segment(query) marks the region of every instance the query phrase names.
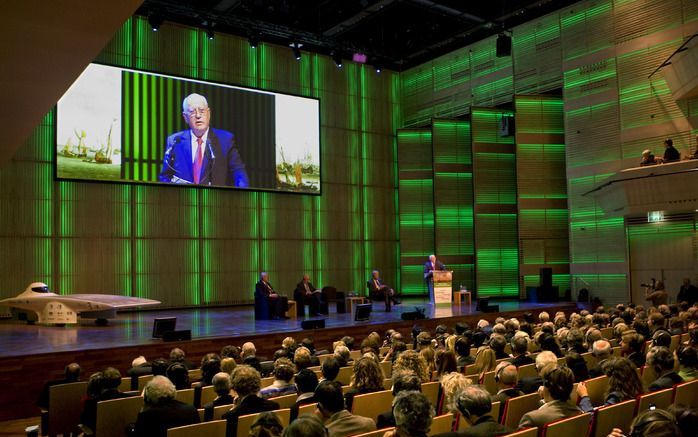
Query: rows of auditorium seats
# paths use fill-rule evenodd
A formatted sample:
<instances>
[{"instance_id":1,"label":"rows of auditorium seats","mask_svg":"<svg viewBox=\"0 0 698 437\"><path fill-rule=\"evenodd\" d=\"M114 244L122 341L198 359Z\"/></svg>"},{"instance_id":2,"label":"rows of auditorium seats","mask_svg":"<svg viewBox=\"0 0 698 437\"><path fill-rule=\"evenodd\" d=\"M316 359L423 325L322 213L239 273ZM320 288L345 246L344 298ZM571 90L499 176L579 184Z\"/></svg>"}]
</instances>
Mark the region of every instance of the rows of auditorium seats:
<instances>
[{"instance_id":1,"label":"rows of auditorium seats","mask_svg":"<svg viewBox=\"0 0 698 437\"><path fill-rule=\"evenodd\" d=\"M507 435L528 437L541 436L608 436L616 427L628 435L634 419L650 408L664 410L674 405L698 409L698 379L676 384L671 388L650 392L646 388L659 377L649 365L636 369L646 391L636 398L604 407L609 377L604 375L584 381L590 400L594 407L593 411L549 423L537 428L522 429ZM195 385L202 377L201 369L191 369L188 373L193 387L177 390L175 399L198 408L200 423L168 429L167 436L250 436L252 425L261 413L241 416L234 431L227 429L228 423L221 417L232 408L230 404L214 407L213 420L205 421L203 405L213 401L217 395L211 385L200 388L200 397L195 396ZM154 376L142 375L135 378L123 378L120 390L134 396L97 402L95 429L89 431L97 437L123 437L128 426L133 423L144 406L142 391ZM54 385L49 388L49 406L46 427L42 430L44 435L55 435L74 432L79 424L88 382L81 381L67 384ZM383 378L383 390L354 396L350 413L377 421L379 414L390 410L394 399L392 374L395 357L391 357L391 337L386 337L385 343L375 349ZM452 431L464 433L469 426L458 411L449 410L444 399L458 394L446 392L440 382L442 377L431 362L428 366L431 381L421 383L421 390L434 408L434 417L428 432L432 436ZM512 430L516 430L524 414L539 408L541 400L539 393L535 392L492 404L491 416ZM456 371L471 379L472 384L479 384L493 396L498 392L494 368L484 369L477 363L458 367ZM669 348L673 352L684 345L695 347L698 308L694 307L684 317L683 333L672 332ZM418 333L413 332L413 344L404 345L404 349L453 349L453 343L446 340L450 334L450 329L436 337L426 336L430 341L424 346L420 346ZM291 410L298 397L296 393L270 398L281 407L274 412L285 429L291 422ZM623 355L618 332L608 319L608 326L590 323L585 330L596 329L611 344L613 357ZM348 365L340 368L336 378L345 393L351 391L355 368ZM517 367L518 380L535 377L538 372L534 363ZM316 404L309 404L298 407L298 417L316 414ZM535 360L542 346L532 339L528 342L528 356ZM583 352L581 356L590 370L597 364L597 358L592 352ZM349 351L349 360L359 360L368 351L363 342L360 350ZM546 319L531 324L531 338L545 329ZM394 431L390 426L360 436L381 436ZM328 358L337 356L337 352L315 355L320 365ZM270 387L276 378L272 376L261 378L261 388ZM470 350L475 356L489 347L486 341ZM320 380L323 376L321 366L307 367L315 373ZM489 324L480 323L472 330L487 332ZM576 382L571 402L578 404ZM559 366L566 366L566 358L562 356L557 359ZM508 341L504 351L511 355L511 342ZM647 341L643 353L652 346L652 341ZM496 360L496 363L511 361L509 357ZM265 369L273 367L272 363L266 363ZM595 321L604 319L593 316ZM669 329L667 316L665 327ZM588 351L592 345L584 345Z\"/></svg>"}]
</instances>

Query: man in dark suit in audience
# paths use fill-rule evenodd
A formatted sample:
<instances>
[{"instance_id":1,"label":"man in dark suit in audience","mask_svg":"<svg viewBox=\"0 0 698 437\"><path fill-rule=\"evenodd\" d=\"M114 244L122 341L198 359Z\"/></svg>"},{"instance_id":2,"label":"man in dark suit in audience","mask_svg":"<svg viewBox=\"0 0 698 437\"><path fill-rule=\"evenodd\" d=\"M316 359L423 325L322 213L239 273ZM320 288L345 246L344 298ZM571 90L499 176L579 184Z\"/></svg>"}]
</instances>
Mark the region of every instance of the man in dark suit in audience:
<instances>
[{"instance_id":1,"label":"man in dark suit in audience","mask_svg":"<svg viewBox=\"0 0 698 437\"><path fill-rule=\"evenodd\" d=\"M326 304L326 298L322 290L318 289L310 282L310 278L308 274L304 274L302 280L298 283L294 292L294 299L297 303L299 316L304 315L304 305L308 303L310 316L325 315L327 314L323 314L323 308Z\"/></svg>"},{"instance_id":2,"label":"man in dark suit in audience","mask_svg":"<svg viewBox=\"0 0 698 437\"><path fill-rule=\"evenodd\" d=\"M264 399L257 395L261 387L261 376L257 370L247 365L241 365L234 368L231 377L231 386L237 395L234 403L232 409L223 415L222 419L227 421L226 432L226 437L236 437L237 431L238 419L240 416L268 411L276 410L280 408L277 402Z\"/></svg>"},{"instance_id":3,"label":"man in dark suit in audience","mask_svg":"<svg viewBox=\"0 0 698 437\"><path fill-rule=\"evenodd\" d=\"M474 364L475 358L470 354L471 344L470 340L464 336L460 336L456 341L454 347L457 354L457 367L461 368L468 365Z\"/></svg>"},{"instance_id":4,"label":"man in dark suit in audience","mask_svg":"<svg viewBox=\"0 0 698 437\"><path fill-rule=\"evenodd\" d=\"M230 381L230 376L226 373L220 372L213 376L212 385L217 396L213 401L203 405L204 411L204 420L209 421L213 420L215 407L227 405L232 405L234 401L233 397L230 393L231 388Z\"/></svg>"},{"instance_id":5,"label":"man in dark suit in audience","mask_svg":"<svg viewBox=\"0 0 698 437\"><path fill-rule=\"evenodd\" d=\"M260 275L260 280L256 283L255 295L257 298L266 299L269 309L269 317L273 319L288 318L284 315L288 308L288 298L279 295L273 288L269 282L269 278L267 272L262 272Z\"/></svg>"},{"instance_id":6,"label":"man in dark suit in audience","mask_svg":"<svg viewBox=\"0 0 698 437\"><path fill-rule=\"evenodd\" d=\"M391 303L398 304L400 303L395 295L395 291L387 285L383 283L378 270L373 270L371 279L367 283L369 290L369 298L376 300L385 300L385 311L388 312L391 310Z\"/></svg>"},{"instance_id":7,"label":"man in dark suit in audience","mask_svg":"<svg viewBox=\"0 0 698 437\"><path fill-rule=\"evenodd\" d=\"M492 404L489 393L484 389L478 386L472 385L464 388L456 400L456 404L461 416L461 420L465 420L470 425L465 430L440 434L436 435L439 437L490 437L503 435L511 433L513 431L497 422L497 418L493 418L491 414Z\"/></svg>"},{"instance_id":8,"label":"man in dark suit in audience","mask_svg":"<svg viewBox=\"0 0 698 437\"><path fill-rule=\"evenodd\" d=\"M97 407L97 403L101 401L119 399L132 396L132 395L119 391L119 387L121 383L121 375L119 371L112 367L107 367L101 374L101 391L99 395L95 397L91 397L85 400L83 404L83 411L81 417L81 423L93 430L96 423Z\"/></svg>"},{"instance_id":9,"label":"man in dark suit in audience","mask_svg":"<svg viewBox=\"0 0 698 437\"><path fill-rule=\"evenodd\" d=\"M316 373L308 369L303 369L295 375L294 381L297 389L298 396L294 405L291 406L290 416L292 421L298 417L299 407L306 405L315 404L317 401L315 397L315 390L318 384L318 379Z\"/></svg>"},{"instance_id":10,"label":"man in dark suit in audience","mask_svg":"<svg viewBox=\"0 0 698 437\"><path fill-rule=\"evenodd\" d=\"M167 437L167 429L199 423L199 416L196 408L192 405L184 403L175 399L176 393L175 386L164 376L155 376L146 386L143 393L144 399L144 407L139 413L134 428L134 434L139 437Z\"/></svg>"},{"instance_id":11,"label":"man in dark suit in audience","mask_svg":"<svg viewBox=\"0 0 698 437\"><path fill-rule=\"evenodd\" d=\"M698 301L698 287L697 287L690 283L690 278L684 278L682 285L677 295L677 303L686 302L691 306Z\"/></svg>"},{"instance_id":12,"label":"man in dark suit in audience","mask_svg":"<svg viewBox=\"0 0 698 437\"><path fill-rule=\"evenodd\" d=\"M667 347L661 346L653 346L647 354L647 365L652 367L656 375L660 376L648 386L648 391L652 392L670 388L685 381L673 370L675 362L673 353Z\"/></svg>"},{"instance_id":13,"label":"man in dark suit in audience","mask_svg":"<svg viewBox=\"0 0 698 437\"><path fill-rule=\"evenodd\" d=\"M540 375L543 368L547 365L553 363L557 363L557 357L552 351L543 351L536 356L535 365L538 375L534 377L524 378L520 379L515 388L525 394L535 393L543 384L543 380Z\"/></svg>"},{"instance_id":14,"label":"man in dark suit in audience","mask_svg":"<svg viewBox=\"0 0 698 437\"><path fill-rule=\"evenodd\" d=\"M495 370L495 381L497 384L498 392L492 396L492 402L500 401L502 407L507 400L513 398L523 395L523 393L515 388L518 382L518 369L513 365L506 361L498 364ZM503 412L503 408L500 408L500 413Z\"/></svg>"},{"instance_id":15,"label":"man in dark suit in audience","mask_svg":"<svg viewBox=\"0 0 698 437\"><path fill-rule=\"evenodd\" d=\"M595 366L589 369L589 376L593 378L605 375L602 369L603 364L611 357L612 353L612 348L610 343L606 339L602 339L594 342L592 348L592 353L594 357L596 357L597 362Z\"/></svg>"},{"instance_id":16,"label":"man in dark suit in audience","mask_svg":"<svg viewBox=\"0 0 698 437\"><path fill-rule=\"evenodd\" d=\"M517 367L533 364L534 360L527 354L528 350L528 338L522 336L520 337L514 337L511 342L512 346L512 355L515 357L509 362Z\"/></svg>"},{"instance_id":17,"label":"man in dark suit in audience","mask_svg":"<svg viewBox=\"0 0 698 437\"><path fill-rule=\"evenodd\" d=\"M519 429L534 427L542 428L545 424L565 418L582 414L582 410L571 401L571 394L573 389L574 377L572 370L565 366L558 366L557 363L547 364L542 370L541 375L544 382L542 393L544 403L539 409L531 411L523 415L519 423Z\"/></svg>"},{"instance_id":18,"label":"man in dark suit in audience","mask_svg":"<svg viewBox=\"0 0 698 437\"><path fill-rule=\"evenodd\" d=\"M40 394L37 404L42 409L48 410L49 406L49 395L50 387L57 385L73 383L80 381L81 367L76 363L69 363L64 370L64 378L56 380L47 381L44 385Z\"/></svg>"},{"instance_id":19,"label":"man in dark suit in audience","mask_svg":"<svg viewBox=\"0 0 698 437\"><path fill-rule=\"evenodd\" d=\"M345 407L345 403L341 384L336 381L325 381L319 384L315 392L315 396L318 403L317 408L318 416L324 423L331 437L337 436L338 437L351 436L376 430L376 425L373 419L355 415L349 412Z\"/></svg>"},{"instance_id":20,"label":"man in dark suit in audience","mask_svg":"<svg viewBox=\"0 0 698 437\"><path fill-rule=\"evenodd\" d=\"M416 391L421 392L421 380L414 372L408 371L400 371L393 375L393 380L392 393L394 397L401 392L410 391ZM392 409L378 415L376 425L378 429L386 428L395 426L395 418Z\"/></svg>"}]
</instances>

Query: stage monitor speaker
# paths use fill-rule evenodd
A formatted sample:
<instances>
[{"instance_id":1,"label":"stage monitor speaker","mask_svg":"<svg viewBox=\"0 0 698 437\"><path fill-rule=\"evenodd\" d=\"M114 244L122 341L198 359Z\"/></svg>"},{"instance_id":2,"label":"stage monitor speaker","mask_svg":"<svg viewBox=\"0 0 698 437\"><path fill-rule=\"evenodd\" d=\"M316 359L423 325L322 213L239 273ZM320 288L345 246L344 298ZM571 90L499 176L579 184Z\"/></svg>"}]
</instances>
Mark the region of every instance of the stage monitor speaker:
<instances>
[{"instance_id":1,"label":"stage monitor speaker","mask_svg":"<svg viewBox=\"0 0 698 437\"><path fill-rule=\"evenodd\" d=\"M346 302L345 293L339 290L336 294L336 312L340 314L345 314L346 312Z\"/></svg>"},{"instance_id":2,"label":"stage monitor speaker","mask_svg":"<svg viewBox=\"0 0 698 437\"><path fill-rule=\"evenodd\" d=\"M365 321L369 320L372 309L372 304L357 304L356 307L354 319L356 321Z\"/></svg>"},{"instance_id":3,"label":"stage monitor speaker","mask_svg":"<svg viewBox=\"0 0 698 437\"><path fill-rule=\"evenodd\" d=\"M543 303L559 302L559 287L555 286L553 287L538 287L537 292L538 302Z\"/></svg>"},{"instance_id":4,"label":"stage monitor speaker","mask_svg":"<svg viewBox=\"0 0 698 437\"><path fill-rule=\"evenodd\" d=\"M552 282L552 269L550 268L540 268L539 273L540 277L540 281L539 286L542 288L552 288L553 283Z\"/></svg>"},{"instance_id":5,"label":"stage monitor speaker","mask_svg":"<svg viewBox=\"0 0 698 437\"><path fill-rule=\"evenodd\" d=\"M308 320L305 320L301 322L301 326L303 330L310 329L320 329L325 328L325 320L323 319L312 319Z\"/></svg>"},{"instance_id":6,"label":"stage monitor speaker","mask_svg":"<svg viewBox=\"0 0 698 437\"><path fill-rule=\"evenodd\" d=\"M168 342L173 341L182 341L191 340L191 330L175 330L171 331L166 331L162 333L162 337L164 341Z\"/></svg>"},{"instance_id":7,"label":"stage monitor speaker","mask_svg":"<svg viewBox=\"0 0 698 437\"><path fill-rule=\"evenodd\" d=\"M401 319L404 320L421 320L426 319L425 310L422 308L415 308L415 311L408 311L401 313Z\"/></svg>"},{"instance_id":8,"label":"stage monitor speaker","mask_svg":"<svg viewBox=\"0 0 698 437\"><path fill-rule=\"evenodd\" d=\"M175 331L176 327L176 317L168 317L166 318L156 318L154 319L152 335L153 338L163 338L164 333L168 332Z\"/></svg>"},{"instance_id":9,"label":"stage monitor speaker","mask_svg":"<svg viewBox=\"0 0 698 437\"><path fill-rule=\"evenodd\" d=\"M477 301L476 307L476 311L480 311L484 313L493 312L498 312L499 310L499 305L490 305L489 302L489 298L479 298Z\"/></svg>"},{"instance_id":10,"label":"stage monitor speaker","mask_svg":"<svg viewBox=\"0 0 698 437\"><path fill-rule=\"evenodd\" d=\"M512 46L512 40L511 36L504 34L506 33L502 33L498 35L496 42L496 57L506 57L511 56Z\"/></svg>"}]
</instances>

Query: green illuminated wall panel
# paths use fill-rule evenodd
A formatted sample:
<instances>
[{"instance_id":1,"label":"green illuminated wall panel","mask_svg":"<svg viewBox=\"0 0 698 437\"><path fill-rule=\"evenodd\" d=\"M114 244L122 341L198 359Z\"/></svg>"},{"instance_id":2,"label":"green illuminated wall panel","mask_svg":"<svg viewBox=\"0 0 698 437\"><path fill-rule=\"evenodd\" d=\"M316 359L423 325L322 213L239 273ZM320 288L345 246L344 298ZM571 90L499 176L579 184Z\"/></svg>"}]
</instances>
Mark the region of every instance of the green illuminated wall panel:
<instances>
[{"instance_id":1,"label":"green illuminated wall panel","mask_svg":"<svg viewBox=\"0 0 698 437\"><path fill-rule=\"evenodd\" d=\"M539 269L545 267L553 269L553 280L562 295L569 287L569 253L567 189L565 165L563 97L534 95L517 95L515 99L516 115L516 139L519 243L520 257L519 271L523 279L522 287L539 286Z\"/></svg>"},{"instance_id":2,"label":"green illuminated wall panel","mask_svg":"<svg viewBox=\"0 0 698 437\"><path fill-rule=\"evenodd\" d=\"M505 111L474 107L471 114L473 162L473 182L475 198L474 215L476 260L476 277L477 295L484 297L519 297L519 248L517 230L516 150L514 136L504 136L500 130L503 117L513 115L512 111Z\"/></svg>"},{"instance_id":3,"label":"green illuminated wall panel","mask_svg":"<svg viewBox=\"0 0 698 437\"><path fill-rule=\"evenodd\" d=\"M436 119L432 125L432 135L434 178L434 210L435 252L450 270L454 271L453 284L456 289L462 284L473 290L475 286L474 262L475 258L474 247L471 132L469 121Z\"/></svg>"},{"instance_id":4,"label":"green illuminated wall panel","mask_svg":"<svg viewBox=\"0 0 698 437\"><path fill-rule=\"evenodd\" d=\"M401 289L402 294L425 294L426 288L423 278L423 266L428 255L434 253L434 187L432 153L432 129L402 129L397 131L400 209L399 214Z\"/></svg>"}]
</instances>

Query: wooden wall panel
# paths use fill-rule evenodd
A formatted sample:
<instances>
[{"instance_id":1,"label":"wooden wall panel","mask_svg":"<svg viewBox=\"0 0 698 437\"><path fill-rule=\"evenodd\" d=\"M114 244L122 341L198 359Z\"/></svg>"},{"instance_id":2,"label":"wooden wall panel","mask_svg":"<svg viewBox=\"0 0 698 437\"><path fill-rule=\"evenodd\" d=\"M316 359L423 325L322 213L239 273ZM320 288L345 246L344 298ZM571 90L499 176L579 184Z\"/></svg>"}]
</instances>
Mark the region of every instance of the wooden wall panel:
<instances>
[{"instance_id":1,"label":"wooden wall panel","mask_svg":"<svg viewBox=\"0 0 698 437\"><path fill-rule=\"evenodd\" d=\"M523 286L539 285L539 269L544 267L553 269L553 279L562 295L570 287L569 278L569 253L567 191L565 164L564 118L562 97L534 95L517 95L515 99L516 117L516 167L518 203L518 222L520 261L519 268Z\"/></svg>"}]
</instances>

